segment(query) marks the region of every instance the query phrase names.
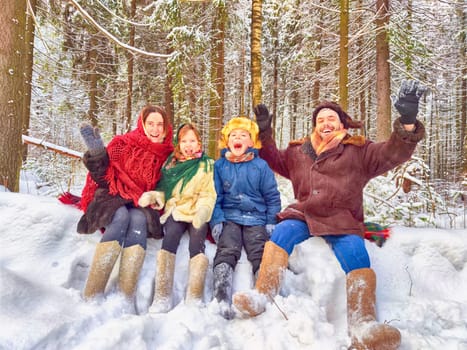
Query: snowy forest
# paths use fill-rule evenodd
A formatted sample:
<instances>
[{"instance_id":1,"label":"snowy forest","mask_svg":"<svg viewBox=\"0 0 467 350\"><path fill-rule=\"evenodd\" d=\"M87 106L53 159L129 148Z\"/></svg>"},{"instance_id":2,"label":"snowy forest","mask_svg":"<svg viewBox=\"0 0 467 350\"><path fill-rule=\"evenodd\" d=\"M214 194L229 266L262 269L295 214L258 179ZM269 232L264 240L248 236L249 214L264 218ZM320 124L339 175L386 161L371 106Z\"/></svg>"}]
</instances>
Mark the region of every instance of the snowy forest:
<instances>
[{"instance_id":1,"label":"snowy forest","mask_svg":"<svg viewBox=\"0 0 467 350\"><path fill-rule=\"evenodd\" d=\"M2 87L0 94L0 181L4 188L19 192L20 173L35 174L37 187L47 196L55 196L65 191L80 189L84 180L85 170L80 161L80 152L85 151L78 130L83 120L99 126L106 143L114 136L131 130L140 110L148 103L165 106L175 127L186 121L194 122L200 127L207 154L216 158L219 132L224 122L235 116L254 116L251 108L258 103L265 103L272 112L276 141L280 147L285 147L289 141L307 136L311 129L311 114L314 106L323 99L338 101L354 119L365 121L364 136L377 141L386 139L397 115L391 101L403 79L417 79L429 89L421 102L418 118L426 125L427 136L419 145L413 159L386 176L375 180L366 188L365 205L369 219L383 208L387 221L381 224L399 223L410 226L465 228L467 224L467 55L466 51L467 5L465 0L357 0L353 1L295 0L196 0L128 0L124 1L102 0L4 0L1 13L0 76Z\"/></svg>"}]
</instances>

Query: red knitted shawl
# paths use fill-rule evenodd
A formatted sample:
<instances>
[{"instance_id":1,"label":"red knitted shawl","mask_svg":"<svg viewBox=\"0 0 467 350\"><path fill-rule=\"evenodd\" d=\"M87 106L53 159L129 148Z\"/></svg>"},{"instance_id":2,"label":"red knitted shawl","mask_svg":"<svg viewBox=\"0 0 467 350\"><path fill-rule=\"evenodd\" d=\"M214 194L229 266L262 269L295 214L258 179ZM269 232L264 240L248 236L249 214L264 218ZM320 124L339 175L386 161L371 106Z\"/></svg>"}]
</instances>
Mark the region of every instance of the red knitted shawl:
<instances>
[{"instance_id":1,"label":"red knitted shawl","mask_svg":"<svg viewBox=\"0 0 467 350\"><path fill-rule=\"evenodd\" d=\"M123 135L118 135L113 138L107 146L107 151L109 158L109 165L106 175L106 179L109 185L109 193L113 195L119 194L124 199L132 200L135 206L137 206L138 200L143 192L154 189L161 174L160 170L169 155L173 150L172 140L173 134L172 126L168 125L163 143L152 143L144 132L141 114L139 115L136 129ZM86 211L88 205L93 198L97 185L88 173L82 195L80 206L83 211Z\"/></svg>"}]
</instances>

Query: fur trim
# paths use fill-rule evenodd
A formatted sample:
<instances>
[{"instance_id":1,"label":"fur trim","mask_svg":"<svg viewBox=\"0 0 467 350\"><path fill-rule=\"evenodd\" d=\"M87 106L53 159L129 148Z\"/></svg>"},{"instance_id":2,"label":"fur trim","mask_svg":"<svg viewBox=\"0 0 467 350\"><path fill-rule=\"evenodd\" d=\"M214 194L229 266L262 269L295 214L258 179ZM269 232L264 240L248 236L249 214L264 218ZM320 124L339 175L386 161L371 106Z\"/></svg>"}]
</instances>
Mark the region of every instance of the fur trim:
<instances>
[{"instance_id":1,"label":"fur trim","mask_svg":"<svg viewBox=\"0 0 467 350\"><path fill-rule=\"evenodd\" d=\"M222 149L227 148L228 138L231 132L235 129L241 129L245 130L249 132L253 143L253 148L260 149L261 147L261 142L258 137L259 129L257 123L253 120L249 118L245 117L236 117L229 120L228 122L223 128L221 132L221 138L219 142L219 148Z\"/></svg>"},{"instance_id":2,"label":"fur trim","mask_svg":"<svg viewBox=\"0 0 467 350\"><path fill-rule=\"evenodd\" d=\"M297 140L293 140L289 142L289 145L292 146L296 145L300 145L304 144L307 140L307 138L309 142L309 137L305 137Z\"/></svg>"},{"instance_id":3,"label":"fur trim","mask_svg":"<svg viewBox=\"0 0 467 350\"><path fill-rule=\"evenodd\" d=\"M362 146L365 144L366 140L365 136L360 135L356 135L352 136L348 135L342 142L344 144L349 144L357 146ZM310 142L310 141L309 137L305 137L297 140L293 140L289 142L289 146L302 145L306 143L307 141Z\"/></svg>"},{"instance_id":4,"label":"fur trim","mask_svg":"<svg viewBox=\"0 0 467 350\"><path fill-rule=\"evenodd\" d=\"M364 136L360 135L352 135L354 136L347 135L351 137L346 138L341 142L344 144L349 144L360 147L364 145L366 143L366 139Z\"/></svg>"}]
</instances>

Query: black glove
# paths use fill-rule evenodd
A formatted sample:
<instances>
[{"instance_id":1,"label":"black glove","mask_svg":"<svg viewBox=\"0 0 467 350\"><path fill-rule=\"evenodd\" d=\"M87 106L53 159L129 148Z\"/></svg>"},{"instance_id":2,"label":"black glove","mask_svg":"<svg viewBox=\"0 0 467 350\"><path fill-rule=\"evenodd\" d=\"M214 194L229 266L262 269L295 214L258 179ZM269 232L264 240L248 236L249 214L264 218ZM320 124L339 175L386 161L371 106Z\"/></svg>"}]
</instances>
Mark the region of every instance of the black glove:
<instances>
[{"instance_id":1,"label":"black glove","mask_svg":"<svg viewBox=\"0 0 467 350\"><path fill-rule=\"evenodd\" d=\"M105 147L98 128L97 127L93 128L91 124L83 123L80 128L80 132L90 154L95 156L105 149Z\"/></svg>"},{"instance_id":2,"label":"black glove","mask_svg":"<svg viewBox=\"0 0 467 350\"><path fill-rule=\"evenodd\" d=\"M397 98L394 104L395 108L397 109L401 116L401 124L415 124L418 112L419 100L427 89L417 81L411 80L404 80L401 85Z\"/></svg>"},{"instance_id":3,"label":"black glove","mask_svg":"<svg viewBox=\"0 0 467 350\"><path fill-rule=\"evenodd\" d=\"M256 116L256 122L258 125L260 133L268 130L271 129L272 114L271 116L265 104L257 104L259 105L255 106L253 110Z\"/></svg>"}]
</instances>

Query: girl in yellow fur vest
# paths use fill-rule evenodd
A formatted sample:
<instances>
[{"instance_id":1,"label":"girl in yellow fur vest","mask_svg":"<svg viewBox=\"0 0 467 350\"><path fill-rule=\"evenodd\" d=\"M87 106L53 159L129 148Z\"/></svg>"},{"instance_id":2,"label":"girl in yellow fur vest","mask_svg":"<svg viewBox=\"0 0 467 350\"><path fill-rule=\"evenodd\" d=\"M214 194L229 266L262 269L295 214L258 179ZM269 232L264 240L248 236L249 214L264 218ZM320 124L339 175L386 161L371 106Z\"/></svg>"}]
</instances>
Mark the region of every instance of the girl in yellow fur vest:
<instances>
[{"instance_id":1,"label":"girl in yellow fur vest","mask_svg":"<svg viewBox=\"0 0 467 350\"><path fill-rule=\"evenodd\" d=\"M203 294L206 272L208 265L208 259L204 253L208 224L212 214L216 199L216 193L213 180L213 167L214 161L203 153L200 135L196 127L191 124L184 124L179 129L176 136L176 148L167 160L162 169L162 177L157 186L157 190L144 193L139 200L140 206L147 206L152 204L155 209L160 209L165 201L164 214L160 217L163 225L164 236L161 249L158 254L156 271L154 300L149 310L152 313L159 313L168 312L172 307L172 293L176 252L183 234L188 230L189 238L189 252L190 256L188 285L186 295L186 302L201 303Z\"/></svg>"}]
</instances>

